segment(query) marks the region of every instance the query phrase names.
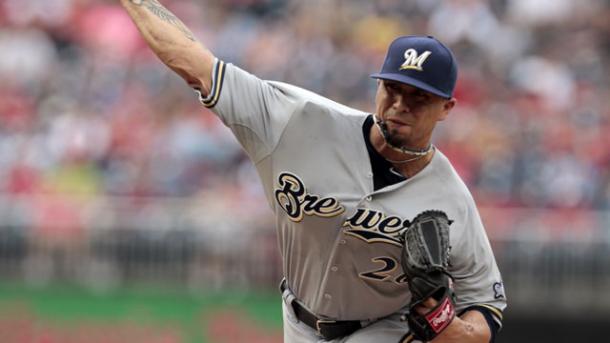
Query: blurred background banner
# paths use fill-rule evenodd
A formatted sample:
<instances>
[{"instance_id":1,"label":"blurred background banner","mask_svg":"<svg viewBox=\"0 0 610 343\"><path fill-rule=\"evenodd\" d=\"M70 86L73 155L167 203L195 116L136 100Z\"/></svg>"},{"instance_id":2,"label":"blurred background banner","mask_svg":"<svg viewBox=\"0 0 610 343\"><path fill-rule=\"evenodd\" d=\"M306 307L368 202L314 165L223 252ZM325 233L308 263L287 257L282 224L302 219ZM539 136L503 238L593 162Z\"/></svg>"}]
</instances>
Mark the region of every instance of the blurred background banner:
<instances>
[{"instance_id":1,"label":"blurred background banner","mask_svg":"<svg viewBox=\"0 0 610 343\"><path fill-rule=\"evenodd\" d=\"M227 129L199 103L191 90L153 56L116 0L0 0L0 341L9 342L281 342L280 296L276 291L281 276L275 231L255 170ZM360 109L372 111L376 83L367 76L380 68L389 41L402 34L431 34L450 45L459 60L458 105L436 132L434 143L448 156L475 196L503 274L509 302L500 342L606 342L610 318L610 0L377 0L166 0L161 2L180 17L216 55L261 77L293 83Z\"/></svg>"}]
</instances>

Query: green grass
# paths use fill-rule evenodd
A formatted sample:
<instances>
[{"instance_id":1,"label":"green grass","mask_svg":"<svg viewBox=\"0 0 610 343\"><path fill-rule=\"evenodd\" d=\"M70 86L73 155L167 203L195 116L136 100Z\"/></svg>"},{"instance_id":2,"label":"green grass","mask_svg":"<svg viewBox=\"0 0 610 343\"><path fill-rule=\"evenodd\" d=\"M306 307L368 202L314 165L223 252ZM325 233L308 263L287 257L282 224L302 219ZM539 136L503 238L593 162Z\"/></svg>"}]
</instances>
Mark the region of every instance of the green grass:
<instances>
[{"instance_id":1,"label":"green grass","mask_svg":"<svg viewBox=\"0 0 610 343\"><path fill-rule=\"evenodd\" d=\"M257 326L267 330L281 330L281 295L275 292L260 292L256 293L235 291L214 292L195 295L186 292L138 287L123 289L104 295L95 294L76 287L58 285L37 289L27 288L21 285L0 283L0 316L10 316L10 311L16 308L25 309L37 319L51 325L66 327L76 327L83 323L97 323L106 325L116 323L132 323L151 326L166 326L178 329L188 342L205 342L206 319L212 318L219 311L233 311L244 314Z\"/></svg>"}]
</instances>

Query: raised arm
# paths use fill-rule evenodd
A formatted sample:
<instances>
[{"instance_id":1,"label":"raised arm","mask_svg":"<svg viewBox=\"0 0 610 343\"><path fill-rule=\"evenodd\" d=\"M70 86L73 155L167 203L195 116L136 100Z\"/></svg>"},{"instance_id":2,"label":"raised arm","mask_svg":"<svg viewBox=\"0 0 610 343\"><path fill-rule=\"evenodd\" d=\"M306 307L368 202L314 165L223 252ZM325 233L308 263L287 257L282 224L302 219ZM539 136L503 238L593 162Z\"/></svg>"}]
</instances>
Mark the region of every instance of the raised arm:
<instances>
[{"instance_id":1,"label":"raised arm","mask_svg":"<svg viewBox=\"0 0 610 343\"><path fill-rule=\"evenodd\" d=\"M179 75L192 87L200 90L203 95L208 94L211 88L213 66L215 58L213 54L195 38L191 31L185 26L183 22L156 0L120 0L123 6L129 14L153 52L160 58L162 62Z\"/></svg>"}]
</instances>

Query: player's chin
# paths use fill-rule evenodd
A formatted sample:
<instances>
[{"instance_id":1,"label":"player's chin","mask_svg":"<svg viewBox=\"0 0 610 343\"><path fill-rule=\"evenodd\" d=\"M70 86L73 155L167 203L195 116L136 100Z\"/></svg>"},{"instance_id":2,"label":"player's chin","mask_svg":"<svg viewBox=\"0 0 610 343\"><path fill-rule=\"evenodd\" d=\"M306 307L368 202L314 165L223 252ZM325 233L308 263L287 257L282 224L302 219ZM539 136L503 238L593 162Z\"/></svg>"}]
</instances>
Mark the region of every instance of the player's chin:
<instances>
[{"instance_id":1,"label":"player's chin","mask_svg":"<svg viewBox=\"0 0 610 343\"><path fill-rule=\"evenodd\" d=\"M402 134L394 133L390 132L390 134L388 138L388 142L392 145L396 147L408 146L409 144L408 136L400 135Z\"/></svg>"},{"instance_id":2,"label":"player's chin","mask_svg":"<svg viewBox=\"0 0 610 343\"><path fill-rule=\"evenodd\" d=\"M400 141L405 143L408 141L412 134L412 127L408 125L401 124L397 124L395 125L388 125L388 130L390 134L391 137L396 141Z\"/></svg>"}]
</instances>

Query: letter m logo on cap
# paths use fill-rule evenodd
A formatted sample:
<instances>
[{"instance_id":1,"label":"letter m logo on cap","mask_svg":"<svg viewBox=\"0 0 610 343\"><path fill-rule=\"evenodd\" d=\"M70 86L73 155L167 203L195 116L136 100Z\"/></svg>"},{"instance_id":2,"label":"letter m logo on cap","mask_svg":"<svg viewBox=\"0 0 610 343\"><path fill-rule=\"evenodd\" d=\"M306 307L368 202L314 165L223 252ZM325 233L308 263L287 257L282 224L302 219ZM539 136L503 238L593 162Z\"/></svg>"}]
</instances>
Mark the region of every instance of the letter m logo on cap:
<instances>
[{"instance_id":1,"label":"letter m logo on cap","mask_svg":"<svg viewBox=\"0 0 610 343\"><path fill-rule=\"evenodd\" d=\"M426 51L420 55L418 53L415 49L410 48L406 50L404 54L405 62L401 65L400 70L404 70L411 69L421 71L423 71L422 65L431 54L431 51Z\"/></svg>"}]
</instances>

